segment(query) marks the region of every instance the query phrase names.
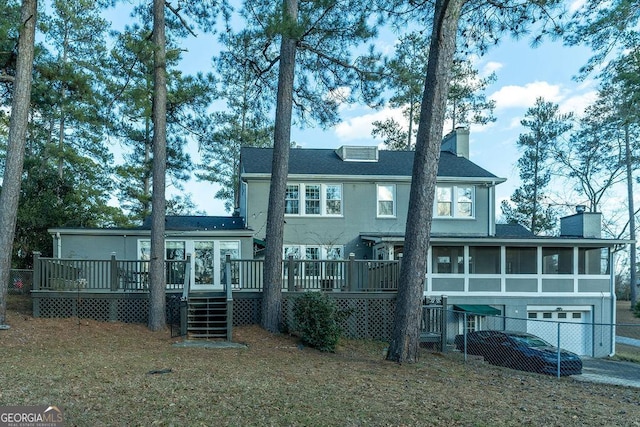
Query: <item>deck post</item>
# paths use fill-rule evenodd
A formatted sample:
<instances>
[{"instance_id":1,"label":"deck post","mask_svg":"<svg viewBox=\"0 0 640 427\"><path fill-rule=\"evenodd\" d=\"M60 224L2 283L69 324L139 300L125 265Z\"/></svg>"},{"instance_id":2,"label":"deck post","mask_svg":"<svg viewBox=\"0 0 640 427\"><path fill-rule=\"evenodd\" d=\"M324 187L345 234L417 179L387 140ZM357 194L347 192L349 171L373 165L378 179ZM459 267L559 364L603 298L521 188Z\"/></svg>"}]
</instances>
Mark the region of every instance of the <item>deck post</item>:
<instances>
[{"instance_id":1,"label":"deck post","mask_svg":"<svg viewBox=\"0 0 640 427\"><path fill-rule=\"evenodd\" d=\"M36 291L40 289L40 283L42 275L41 272L41 264L40 260L41 252L35 251L33 253L33 267L32 290Z\"/></svg>"},{"instance_id":2,"label":"deck post","mask_svg":"<svg viewBox=\"0 0 640 427\"><path fill-rule=\"evenodd\" d=\"M447 336L447 309L448 311L447 302L447 295L442 295L442 302L440 326L441 332L441 352L446 352Z\"/></svg>"},{"instance_id":3,"label":"deck post","mask_svg":"<svg viewBox=\"0 0 640 427\"><path fill-rule=\"evenodd\" d=\"M114 292L118 290L118 274L116 257L116 253L112 251L110 261L110 287L111 291L115 291Z\"/></svg>"},{"instance_id":4,"label":"deck post","mask_svg":"<svg viewBox=\"0 0 640 427\"><path fill-rule=\"evenodd\" d=\"M295 285L294 258L293 254L289 254L288 256L287 263L287 287L289 292L294 292L295 290Z\"/></svg>"},{"instance_id":5,"label":"deck post","mask_svg":"<svg viewBox=\"0 0 640 427\"><path fill-rule=\"evenodd\" d=\"M355 289L355 257L355 253L350 253L349 255L349 259L347 275L347 284L346 289L349 291L354 291Z\"/></svg>"}]
</instances>

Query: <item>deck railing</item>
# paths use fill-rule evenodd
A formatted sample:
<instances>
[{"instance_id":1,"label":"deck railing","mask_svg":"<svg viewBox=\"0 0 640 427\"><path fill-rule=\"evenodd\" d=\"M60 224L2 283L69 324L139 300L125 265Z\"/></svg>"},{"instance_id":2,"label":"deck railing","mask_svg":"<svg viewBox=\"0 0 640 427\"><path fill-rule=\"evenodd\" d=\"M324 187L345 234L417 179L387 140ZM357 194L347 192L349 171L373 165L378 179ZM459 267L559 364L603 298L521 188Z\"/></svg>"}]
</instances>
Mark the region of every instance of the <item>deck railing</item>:
<instances>
[{"instance_id":1,"label":"deck railing","mask_svg":"<svg viewBox=\"0 0 640 427\"><path fill-rule=\"evenodd\" d=\"M400 260L373 261L367 260L356 260L353 255L345 260L306 260L296 259L291 256L283 262L283 273L282 288L286 291L300 291L311 290L334 291L369 292L392 291L397 290L400 267ZM263 260L257 260L227 259L230 266L232 286L235 290L261 291L263 286Z\"/></svg>"},{"instance_id":2,"label":"deck railing","mask_svg":"<svg viewBox=\"0 0 640 427\"><path fill-rule=\"evenodd\" d=\"M109 260L66 259L58 258L41 258L38 253L34 253L34 264L33 290L66 291L147 291L149 284L149 260L117 260L113 254ZM185 282L188 278L189 266L189 260L165 260L166 272L166 290L178 290L183 288Z\"/></svg>"},{"instance_id":3,"label":"deck railing","mask_svg":"<svg viewBox=\"0 0 640 427\"><path fill-rule=\"evenodd\" d=\"M41 258L35 253L34 260L34 290L65 291L147 291L149 284L149 260L117 260L114 254L109 260L92 260L49 258ZM309 290L332 291L369 292L392 291L397 290L400 267L400 261L382 261L356 260L353 255L345 260L310 260L289 258L283 261L282 290L292 292ZM261 291L263 287L263 260L245 259L231 259L227 257L223 262L220 284L228 291L234 290ZM167 290L181 290L190 279L190 260L165 260Z\"/></svg>"}]
</instances>

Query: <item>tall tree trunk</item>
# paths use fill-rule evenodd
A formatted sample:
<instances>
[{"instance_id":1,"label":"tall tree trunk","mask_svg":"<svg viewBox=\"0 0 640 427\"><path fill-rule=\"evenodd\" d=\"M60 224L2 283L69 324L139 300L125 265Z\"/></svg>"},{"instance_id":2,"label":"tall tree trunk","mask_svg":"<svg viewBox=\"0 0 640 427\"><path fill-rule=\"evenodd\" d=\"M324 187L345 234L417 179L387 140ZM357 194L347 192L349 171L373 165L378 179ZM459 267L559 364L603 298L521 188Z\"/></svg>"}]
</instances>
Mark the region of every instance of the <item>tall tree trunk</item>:
<instances>
[{"instance_id":1,"label":"tall tree trunk","mask_svg":"<svg viewBox=\"0 0 640 427\"><path fill-rule=\"evenodd\" d=\"M426 270L427 252L429 245L437 172L444 125L446 102L452 64L455 51L458 23L460 12L466 0L438 0L435 5L433 29L419 123L405 236L404 255L400 275L392 337L387 358L397 362L413 362L418 361L420 329L420 318Z\"/></svg>"},{"instance_id":2,"label":"tall tree trunk","mask_svg":"<svg viewBox=\"0 0 640 427\"><path fill-rule=\"evenodd\" d=\"M153 6L154 20L153 38L154 50L154 84L153 107L153 175L151 249L150 270L150 284L149 328L154 331L160 330L166 327L165 300L166 287L165 264L165 213L166 209L165 190L166 154L166 102L167 98L166 77L166 50L164 0L154 0Z\"/></svg>"},{"instance_id":3,"label":"tall tree trunk","mask_svg":"<svg viewBox=\"0 0 640 427\"><path fill-rule=\"evenodd\" d=\"M630 291L631 309L633 310L637 302L637 287L636 242L635 210L634 203L633 194L632 156L629 132L629 124L625 122L625 157L627 177L628 205L630 239L632 242L630 245L629 265L630 271Z\"/></svg>"},{"instance_id":4,"label":"tall tree trunk","mask_svg":"<svg viewBox=\"0 0 640 427\"><path fill-rule=\"evenodd\" d=\"M30 104L34 49L35 31L37 15L37 0L23 0L22 4L16 70L16 75L14 81L5 168L0 199L0 246L3 250L0 259L0 325L6 325L6 304L15 232L26 141Z\"/></svg>"},{"instance_id":5,"label":"tall tree trunk","mask_svg":"<svg viewBox=\"0 0 640 427\"><path fill-rule=\"evenodd\" d=\"M281 321L282 289L282 261L286 183L287 182L291 131L293 84L294 80L296 49L296 40L290 37L291 26L285 25L281 43L275 124L272 169L266 230L266 241L261 324L264 329L271 332L279 331ZM294 26L297 21L298 7L298 0L283 0L284 21Z\"/></svg>"}]
</instances>

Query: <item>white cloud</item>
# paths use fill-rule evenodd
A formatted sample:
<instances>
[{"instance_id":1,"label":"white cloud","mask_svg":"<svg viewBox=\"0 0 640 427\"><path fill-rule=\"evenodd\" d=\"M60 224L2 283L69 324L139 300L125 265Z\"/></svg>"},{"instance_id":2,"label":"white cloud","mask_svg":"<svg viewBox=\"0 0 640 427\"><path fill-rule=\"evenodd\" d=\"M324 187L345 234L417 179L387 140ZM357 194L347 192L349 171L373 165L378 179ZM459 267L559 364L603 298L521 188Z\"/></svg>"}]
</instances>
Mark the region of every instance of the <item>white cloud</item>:
<instances>
[{"instance_id":1,"label":"white cloud","mask_svg":"<svg viewBox=\"0 0 640 427\"><path fill-rule=\"evenodd\" d=\"M563 97L561 85L553 85L547 82L536 81L522 86L511 85L502 87L497 91L490 95L490 99L495 100L497 109L512 108L527 108L533 106L538 97L543 97L546 101L557 102L561 101Z\"/></svg>"},{"instance_id":2,"label":"white cloud","mask_svg":"<svg viewBox=\"0 0 640 427\"><path fill-rule=\"evenodd\" d=\"M570 13L574 13L575 12L581 8L586 4L586 0L575 0L571 2L568 8L568 10Z\"/></svg>"},{"instance_id":3,"label":"white cloud","mask_svg":"<svg viewBox=\"0 0 640 427\"><path fill-rule=\"evenodd\" d=\"M342 141L366 140L370 141L372 139L371 132L373 128L372 122L377 121L381 121L387 118L392 118L401 123L405 122L401 109L396 109L386 108L379 111L354 117L347 119L336 126L334 130L337 137Z\"/></svg>"},{"instance_id":4,"label":"white cloud","mask_svg":"<svg viewBox=\"0 0 640 427\"><path fill-rule=\"evenodd\" d=\"M482 76L487 76L493 73L498 71L504 67L504 64L494 61L490 61L484 65L481 71Z\"/></svg>"},{"instance_id":5,"label":"white cloud","mask_svg":"<svg viewBox=\"0 0 640 427\"><path fill-rule=\"evenodd\" d=\"M326 100L334 102L338 104L340 110L348 109L349 105L346 101L347 101L351 94L351 88L345 86L341 86L329 92L326 97Z\"/></svg>"},{"instance_id":6,"label":"white cloud","mask_svg":"<svg viewBox=\"0 0 640 427\"><path fill-rule=\"evenodd\" d=\"M578 116L582 116L586 107L594 103L598 95L597 91L593 90L570 97L563 101L560 105L560 112L564 113L568 113L572 112Z\"/></svg>"}]
</instances>

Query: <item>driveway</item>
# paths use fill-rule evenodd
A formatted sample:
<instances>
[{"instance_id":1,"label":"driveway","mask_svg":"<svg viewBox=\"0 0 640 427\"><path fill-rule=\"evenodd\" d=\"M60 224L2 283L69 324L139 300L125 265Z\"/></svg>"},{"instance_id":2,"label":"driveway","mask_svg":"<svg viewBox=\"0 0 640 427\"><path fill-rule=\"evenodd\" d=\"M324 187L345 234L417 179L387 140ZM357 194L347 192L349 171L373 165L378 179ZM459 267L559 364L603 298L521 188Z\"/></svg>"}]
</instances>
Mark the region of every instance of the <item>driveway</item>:
<instances>
[{"instance_id":1,"label":"driveway","mask_svg":"<svg viewBox=\"0 0 640 427\"><path fill-rule=\"evenodd\" d=\"M639 365L635 363L596 358L582 357L583 363L583 374L571 376L576 380L617 385L640 388L640 369Z\"/></svg>"}]
</instances>

